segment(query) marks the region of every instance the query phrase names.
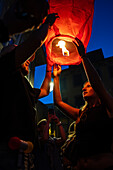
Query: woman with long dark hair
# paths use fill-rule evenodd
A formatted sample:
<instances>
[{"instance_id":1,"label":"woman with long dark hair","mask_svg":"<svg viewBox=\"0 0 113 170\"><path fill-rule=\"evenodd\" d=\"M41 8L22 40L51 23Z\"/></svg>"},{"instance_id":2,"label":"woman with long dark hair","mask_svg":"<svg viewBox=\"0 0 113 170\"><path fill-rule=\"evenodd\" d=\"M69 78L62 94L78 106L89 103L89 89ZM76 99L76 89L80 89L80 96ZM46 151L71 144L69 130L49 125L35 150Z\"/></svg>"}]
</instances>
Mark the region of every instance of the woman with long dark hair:
<instances>
[{"instance_id":1,"label":"woman with long dark hair","mask_svg":"<svg viewBox=\"0 0 113 170\"><path fill-rule=\"evenodd\" d=\"M103 84L97 72L90 61L85 53L85 49L81 41L77 38L76 37L77 44L75 44L81 57L83 66L88 80L84 85L83 90L82 88L83 93L83 97L85 101L85 105L81 108L76 108L71 106L66 103L63 102L61 97L59 83L59 76L61 72L61 66L54 66L54 72L53 70L54 78L54 102L60 109L65 114L71 118L76 121L76 136L74 144L73 154L71 156L71 160L70 160L75 167L80 170L81 169L102 169L113 168L113 155L111 149L112 142L112 138L113 132L112 134L113 118L112 120L113 114L113 97L108 93Z\"/></svg>"}]
</instances>

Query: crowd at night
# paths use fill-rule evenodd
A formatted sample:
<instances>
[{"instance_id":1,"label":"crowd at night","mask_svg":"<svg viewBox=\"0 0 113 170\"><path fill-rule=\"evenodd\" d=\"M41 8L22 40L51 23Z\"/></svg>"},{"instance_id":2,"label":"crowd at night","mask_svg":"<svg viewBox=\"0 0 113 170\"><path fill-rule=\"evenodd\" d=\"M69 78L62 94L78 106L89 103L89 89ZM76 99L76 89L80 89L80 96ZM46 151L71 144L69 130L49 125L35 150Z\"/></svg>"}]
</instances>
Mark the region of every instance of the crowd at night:
<instances>
[{"instance_id":1,"label":"crowd at night","mask_svg":"<svg viewBox=\"0 0 113 170\"><path fill-rule=\"evenodd\" d=\"M0 12L0 72L1 82L0 86L1 92L0 132L1 136L0 147L0 170L90 170L113 170L113 102L112 89L107 88L101 75L96 63L98 57L98 66L105 66L105 62L101 65L103 57L101 49L98 52L88 53L87 49L92 33L93 20L95 7L95 0L72 0L74 1L66 0L23 0L9 1L5 0L0 2L1 7ZM34 69L40 53L41 49L44 60L45 68L43 81L38 88L32 84L34 79ZM39 100L47 97L52 92L52 104L48 105ZM69 66L69 71L64 71L62 66ZM63 73L67 77L68 83L62 78ZM110 59L108 65L112 67L112 59ZM50 89L51 80L53 80L52 89ZM81 88L76 89L78 82ZM77 96L79 90L81 96ZM65 99L67 95L69 100ZM79 74L77 78L77 70ZM85 80L83 84L81 80ZM64 82L64 86L60 85ZM32 77L29 76L33 73ZM64 125L66 122L66 128Z\"/></svg>"}]
</instances>

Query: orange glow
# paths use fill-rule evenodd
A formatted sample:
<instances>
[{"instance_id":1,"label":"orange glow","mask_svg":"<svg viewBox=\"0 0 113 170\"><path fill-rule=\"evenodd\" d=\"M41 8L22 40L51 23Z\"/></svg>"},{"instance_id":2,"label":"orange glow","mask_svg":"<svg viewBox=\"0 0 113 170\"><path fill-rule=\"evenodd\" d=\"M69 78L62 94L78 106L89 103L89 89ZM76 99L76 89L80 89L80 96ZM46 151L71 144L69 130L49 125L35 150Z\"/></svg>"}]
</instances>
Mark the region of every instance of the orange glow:
<instances>
[{"instance_id":1,"label":"orange glow","mask_svg":"<svg viewBox=\"0 0 113 170\"><path fill-rule=\"evenodd\" d=\"M62 52L63 56L69 56L69 51L67 50L65 45L66 45L65 41L60 40L56 46L62 49Z\"/></svg>"},{"instance_id":2,"label":"orange glow","mask_svg":"<svg viewBox=\"0 0 113 170\"><path fill-rule=\"evenodd\" d=\"M76 37L80 40L81 40L84 45L86 49L90 39L92 28L93 17L94 9L94 0L48 0L49 6L48 14L54 13L58 13L58 14L60 18L55 20L55 22L49 31L48 30L48 35L46 40L45 43L48 62L51 61L54 63L62 65L77 65L81 63L81 58L76 47L73 43L73 40L76 44L75 37ZM62 45L57 44L60 40L65 41L66 45L64 51L62 51Z\"/></svg>"}]
</instances>

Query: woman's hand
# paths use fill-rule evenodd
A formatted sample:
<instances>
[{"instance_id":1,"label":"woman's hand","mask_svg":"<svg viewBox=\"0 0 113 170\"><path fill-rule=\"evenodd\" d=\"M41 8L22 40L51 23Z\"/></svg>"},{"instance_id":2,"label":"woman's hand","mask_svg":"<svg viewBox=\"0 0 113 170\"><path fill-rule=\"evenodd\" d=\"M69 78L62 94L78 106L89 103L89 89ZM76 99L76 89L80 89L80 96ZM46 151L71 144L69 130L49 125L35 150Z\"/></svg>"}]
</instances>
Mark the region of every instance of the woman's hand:
<instances>
[{"instance_id":1,"label":"woman's hand","mask_svg":"<svg viewBox=\"0 0 113 170\"><path fill-rule=\"evenodd\" d=\"M83 57L85 55L86 51L86 50L81 40L80 40L76 37L75 39L77 43L76 44L73 40L73 42L77 48L80 56Z\"/></svg>"},{"instance_id":2,"label":"woman's hand","mask_svg":"<svg viewBox=\"0 0 113 170\"><path fill-rule=\"evenodd\" d=\"M61 72L61 66L59 65L54 64L53 69L53 73L54 77L60 76Z\"/></svg>"}]
</instances>

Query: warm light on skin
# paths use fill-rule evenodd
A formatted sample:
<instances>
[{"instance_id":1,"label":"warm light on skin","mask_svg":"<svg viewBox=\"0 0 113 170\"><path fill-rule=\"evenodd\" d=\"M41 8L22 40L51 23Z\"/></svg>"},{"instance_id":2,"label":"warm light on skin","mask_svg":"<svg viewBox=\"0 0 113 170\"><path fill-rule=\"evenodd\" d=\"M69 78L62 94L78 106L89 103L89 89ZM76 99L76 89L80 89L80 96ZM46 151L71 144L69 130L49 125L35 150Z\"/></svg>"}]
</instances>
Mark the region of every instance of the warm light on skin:
<instances>
[{"instance_id":1,"label":"warm light on skin","mask_svg":"<svg viewBox=\"0 0 113 170\"><path fill-rule=\"evenodd\" d=\"M50 82L50 92L54 90L53 89L54 83L52 82Z\"/></svg>"},{"instance_id":2,"label":"warm light on skin","mask_svg":"<svg viewBox=\"0 0 113 170\"><path fill-rule=\"evenodd\" d=\"M63 56L69 56L69 51L66 49L65 44L66 44L65 41L61 40L58 42L59 43L55 45L63 50L62 51Z\"/></svg>"}]
</instances>

